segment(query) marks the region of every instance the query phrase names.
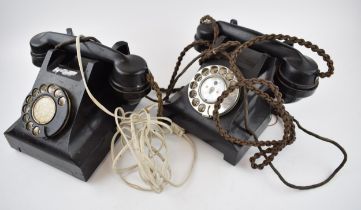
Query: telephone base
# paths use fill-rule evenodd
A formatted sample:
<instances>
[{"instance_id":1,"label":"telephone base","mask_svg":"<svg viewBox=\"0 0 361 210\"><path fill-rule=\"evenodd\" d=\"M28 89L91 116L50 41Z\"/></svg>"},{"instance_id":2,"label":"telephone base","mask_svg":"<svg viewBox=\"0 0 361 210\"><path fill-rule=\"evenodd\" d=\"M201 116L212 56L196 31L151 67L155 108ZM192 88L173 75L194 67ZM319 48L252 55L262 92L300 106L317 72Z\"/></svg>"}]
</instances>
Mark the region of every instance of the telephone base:
<instances>
[{"instance_id":1,"label":"telephone base","mask_svg":"<svg viewBox=\"0 0 361 210\"><path fill-rule=\"evenodd\" d=\"M87 94L79 71L71 68L66 65L64 69L55 66L64 66L62 58L66 57L63 51L59 50L48 50L37 78L29 95L41 87L45 84L50 84L47 89L49 91L51 86L55 86L67 93L67 101L70 101L69 105L68 120L63 124L64 119L58 114L58 110L50 123L43 125L37 123L35 127L43 127L39 133L34 133L35 129L27 126L30 122L24 116L28 114L33 115L33 111L24 112L22 110L22 115L4 134L10 145L15 149L42 161L71 175L86 182L110 149L110 143L115 130L114 118L106 114L101 110L92 102ZM120 105L126 112L134 110L139 101L129 103L120 97L110 97L116 96L117 92L113 89L107 81L112 68L109 64L100 61L84 58L86 68L85 71L88 85L94 96L111 111ZM58 125L62 125L59 131L50 133L51 130ZM66 71L73 72L73 74L65 74L60 71ZM35 105L31 105L31 109L34 110ZM35 121L30 121L35 125Z\"/></svg>"},{"instance_id":2,"label":"telephone base","mask_svg":"<svg viewBox=\"0 0 361 210\"><path fill-rule=\"evenodd\" d=\"M213 119L207 118L204 117L193 109L188 101L187 94L187 90L188 86L185 86L170 99L169 103L164 105L164 114L186 130L187 132L191 133L212 146L224 154L224 160L233 165L236 165L245 154L249 148L248 146L242 146L228 142L221 137L216 127ZM249 103L249 126L255 133L258 136L265 130L270 120L271 109L267 103L262 99L254 94L248 95ZM243 108L240 100L233 110L221 117L221 123L228 131L232 135L244 140L252 141L253 137L248 134L242 127L244 125L243 116Z\"/></svg>"},{"instance_id":3,"label":"telephone base","mask_svg":"<svg viewBox=\"0 0 361 210\"><path fill-rule=\"evenodd\" d=\"M8 131L5 132L5 135L8 140L8 142L12 148L35 158L50 165L71 175L83 181L87 181L93 172L96 168L101 162L109 150L109 139L112 137L108 137L103 139L99 139L100 144L93 150L89 157L82 160L78 160L78 162L76 162L67 155L59 152L55 152L49 149L43 147L43 145L38 144L36 139L29 138L23 139L23 134L19 133L15 127L16 122L14 125L10 127Z\"/></svg>"},{"instance_id":4,"label":"telephone base","mask_svg":"<svg viewBox=\"0 0 361 210\"><path fill-rule=\"evenodd\" d=\"M99 131L94 131L92 135L87 135L90 133L85 133L82 135L87 136L86 142L93 142L93 144L85 144L76 149L78 153L86 153L86 155L71 154L73 152L61 150L60 147L51 147L40 140L36 138L26 134L27 133L25 129L22 125L21 119L17 120L4 134L10 145L14 149L33 157L73 176L83 181L87 181L98 166L102 161L110 149L110 142L114 133L115 129L108 129L112 126L114 127L113 119L109 117L103 119L102 125L104 126L98 127ZM128 105L122 107L126 110L134 110L136 105ZM74 142L70 134L63 142ZM70 143L69 148L73 147ZM54 141L49 139L48 141Z\"/></svg>"}]
</instances>

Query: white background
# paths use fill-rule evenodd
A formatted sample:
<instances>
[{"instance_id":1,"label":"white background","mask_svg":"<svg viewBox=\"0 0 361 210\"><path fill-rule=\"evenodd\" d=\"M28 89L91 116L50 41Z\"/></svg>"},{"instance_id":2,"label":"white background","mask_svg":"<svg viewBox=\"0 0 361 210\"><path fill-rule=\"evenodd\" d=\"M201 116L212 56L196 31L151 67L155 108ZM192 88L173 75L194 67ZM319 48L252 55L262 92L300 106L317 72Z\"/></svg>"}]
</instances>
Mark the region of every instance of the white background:
<instances>
[{"instance_id":1,"label":"white background","mask_svg":"<svg viewBox=\"0 0 361 210\"><path fill-rule=\"evenodd\" d=\"M359 137L361 112L360 93L361 89L360 72L361 1L317 1L311 0L293 1L180 1L176 2L166 1L76 1L71 0L45 1L2 1L0 3L0 92L1 110L0 131L4 132L19 116L22 102L37 76L38 68L32 65L28 41L33 35L45 31L64 32L66 27L72 27L75 33L95 36L105 44L110 46L117 41L122 40L128 41L132 53L140 55L146 59L149 67L162 87L167 85L177 57L181 49L192 40L200 18L207 13L219 20L238 19L238 24L266 33L282 33L299 36L318 44L328 52L334 60L336 68L334 78L321 80L318 91L314 95L295 104L287 105L287 109L306 127L328 137L336 139L345 147L349 155L349 160L343 170L328 184L318 189L303 191L294 190L284 186L269 168L260 171L251 169L248 159L256 150L252 148L237 166L232 166L225 162L221 154L213 148L195 138L199 156L194 171L189 181L180 188L168 187L160 194L137 191L125 185L111 169L109 155L100 165L88 182L83 182L28 156L10 148L4 136L0 136L0 209L159 209L335 209L360 209L361 182L360 178L361 142ZM275 163L290 181L300 184L310 184L323 180L341 160L342 156L337 149L298 132L297 142L286 149L276 158ZM177 144L175 138L171 138L170 145L171 149L170 158L176 169L176 178L180 178L190 155L189 148L181 142ZM279 125L267 129L260 139L279 138L281 129ZM194 66L179 84L186 84L198 66ZM325 65L317 58L321 69L326 69ZM311 52L302 51L315 58ZM193 51L188 59L197 54Z\"/></svg>"}]
</instances>

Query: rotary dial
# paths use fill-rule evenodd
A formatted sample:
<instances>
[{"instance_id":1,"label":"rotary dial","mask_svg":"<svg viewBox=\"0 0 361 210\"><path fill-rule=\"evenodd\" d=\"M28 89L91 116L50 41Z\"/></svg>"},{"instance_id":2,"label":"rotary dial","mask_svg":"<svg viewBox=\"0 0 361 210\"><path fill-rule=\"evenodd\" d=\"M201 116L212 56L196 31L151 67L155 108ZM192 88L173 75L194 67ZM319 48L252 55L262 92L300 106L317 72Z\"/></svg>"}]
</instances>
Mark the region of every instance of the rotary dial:
<instances>
[{"instance_id":1,"label":"rotary dial","mask_svg":"<svg viewBox=\"0 0 361 210\"><path fill-rule=\"evenodd\" d=\"M206 117L211 118L213 115L214 105L220 95L231 85L236 83L238 81L234 75L227 67L219 65L213 65L211 66L207 66L199 70L190 83L188 89L188 97L191 104L194 109L201 114ZM239 90L235 89L229 96L225 98L219 110L220 115L224 114L231 110L237 102L239 97Z\"/></svg>"},{"instance_id":2,"label":"rotary dial","mask_svg":"<svg viewBox=\"0 0 361 210\"><path fill-rule=\"evenodd\" d=\"M41 137L50 137L56 135L64 126L68 119L70 110L70 100L67 94L63 89L56 85L52 84L41 84L39 88L34 88L31 92L26 98L23 105L22 112L22 120L26 129L34 136Z\"/></svg>"}]
</instances>

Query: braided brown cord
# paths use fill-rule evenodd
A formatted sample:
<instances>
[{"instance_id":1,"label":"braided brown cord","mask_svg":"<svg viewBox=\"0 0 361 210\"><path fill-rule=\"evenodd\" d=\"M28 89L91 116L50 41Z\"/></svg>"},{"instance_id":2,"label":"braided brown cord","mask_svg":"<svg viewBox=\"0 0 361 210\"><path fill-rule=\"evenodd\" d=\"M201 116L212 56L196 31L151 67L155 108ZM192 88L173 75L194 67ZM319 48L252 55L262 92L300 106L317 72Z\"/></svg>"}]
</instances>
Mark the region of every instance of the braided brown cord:
<instances>
[{"instance_id":1,"label":"braided brown cord","mask_svg":"<svg viewBox=\"0 0 361 210\"><path fill-rule=\"evenodd\" d=\"M236 62L238 56L242 50L242 49L247 48L259 42L275 40L284 40L288 43L296 43L310 49L320 55L327 62L328 70L327 72L319 72L319 77L330 77L334 71L333 62L328 54L322 49L308 41L293 36L278 34L267 35L259 36L240 45L232 52L230 58L229 57L230 68L235 74L238 80L237 85L226 90L218 99L215 104L213 115L213 117L216 122L216 126L221 136L225 139L233 143L241 145L256 146L258 147L263 146L269 146L266 150L261 150L253 155L250 159L251 165L254 168L262 169L267 165L271 163L274 158L285 146L293 143L295 138L295 127L293 123L293 118L285 109L283 102L281 93L279 91L277 86L267 80L259 79L246 79L237 73L239 72ZM284 134L282 140L276 141L277 140L267 141L251 141L251 142L239 139L228 134L226 130L221 125L218 111L222 102L231 92L237 88L243 88L254 92L266 101L275 110L275 114L279 116L284 121ZM273 98L263 91L255 87L256 84L260 84L265 86L272 91L275 98ZM264 157L263 163L258 164L255 161L263 155ZM248 106L245 106L245 113L248 112ZM217 53L218 48L212 52L213 54ZM275 99L280 103L275 103ZM210 57L211 53L206 55ZM245 118L246 122L249 119ZM246 125L246 129L249 130L249 129ZM267 156L268 152L271 155Z\"/></svg>"},{"instance_id":2,"label":"braided brown cord","mask_svg":"<svg viewBox=\"0 0 361 210\"><path fill-rule=\"evenodd\" d=\"M170 95L174 92L174 87L178 80L183 74L193 63L195 61L200 57L202 58L201 60L204 58L209 57L209 55L204 55L202 54L193 59L184 69L179 75L178 72L182 61L187 52L191 49L196 46L203 46L208 47L209 50L216 45L215 44L216 39L214 38L212 43L211 45L209 41L203 40L199 40L195 41L188 45L183 49L178 57L175 67L168 86L166 89L162 88L160 90L165 91L166 95L165 94L164 100L168 100ZM213 30L213 37L218 37L219 35L219 29L218 25L214 19L211 16L207 15L200 19L200 23L204 23L208 22L212 24ZM224 51L222 49L218 49L218 51ZM208 51L203 52L207 54Z\"/></svg>"},{"instance_id":3,"label":"braided brown cord","mask_svg":"<svg viewBox=\"0 0 361 210\"><path fill-rule=\"evenodd\" d=\"M159 87L157 83L154 79L153 75L149 72L146 76L146 78L150 85L152 90L153 89L156 93L158 106L157 116L162 116L163 114L163 105L162 92Z\"/></svg>"},{"instance_id":4,"label":"braided brown cord","mask_svg":"<svg viewBox=\"0 0 361 210\"><path fill-rule=\"evenodd\" d=\"M188 45L183 49L178 57L173 73L171 77L170 82L167 88L168 89L163 89L166 93L164 100L167 100L173 91L174 89L174 87L178 79L176 79L177 75L178 72L182 61L187 52L195 46L209 46L209 42L208 41L200 40L199 41L195 41Z\"/></svg>"},{"instance_id":5,"label":"braided brown cord","mask_svg":"<svg viewBox=\"0 0 361 210\"><path fill-rule=\"evenodd\" d=\"M203 24L201 23L210 24L208 23L212 24L213 32L213 39L212 46L215 46L216 39L219 35L219 27L217 23L214 18L209 15L206 15L200 19L200 23Z\"/></svg>"},{"instance_id":6,"label":"braided brown cord","mask_svg":"<svg viewBox=\"0 0 361 210\"><path fill-rule=\"evenodd\" d=\"M224 139L233 143L241 145L254 146L260 147L261 146L267 146L267 149L254 154L254 156L250 158L252 168L264 169L262 168L269 164L278 153L280 151L287 145L292 144L295 138L294 126L292 122L293 118L285 109L283 103L282 96L278 89L278 87L274 85L269 81L254 78L250 79L245 79L241 80L233 86L231 86L225 91L222 94L217 100L215 104L213 114L213 118L216 122L216 126L220 134ZM219 113L218 111L223 100L232 92L238 88L244 88L254 92L266 101L274 110L276 115L277 115L283 120L284 124L284 132L283 139L279 141L274 140L260 141L248 141L236 138L237 137L232 136L221 126ZM260 89L255 87L256 84L261 84L267 87L271 90L275 97L272 97L268 94ZM256 160L262 156L260 155L266 155L265 159L261 164L256 164ZM243 106L247 109L245 113L248 111L248 106ZM245 129L249 130L248 125ZM267 156L268 152L271 155ZM248 119L246 118L247 123Z\"/></svg>"},{"instance_id":7,"label":"braided brown cord","mask_svg":"<svg viewBox=\"0 0 361 210\"><path fill-rule=\"evenodd\" d=\"M326 63L329 69L325 72L318 72L318 76L322 78L329 77L334 74L334 69L333 62L329 55L327 53L326 54L324 49L319 48L318 46L314 44L309 41L304 41L306 40L293 36L286 35L280 34L270 34L268 35L264 35L256 37L253 39L247 41L242 44L236 49L233 51L231 60L235 65L235 62L238 56L242 49L247 48L259 42L265 41L282 40L283 40L288 43L296 43L300 45L310 49L314 52L315 52L320 56L321 56Z\"/></svg>"}]
</instances>

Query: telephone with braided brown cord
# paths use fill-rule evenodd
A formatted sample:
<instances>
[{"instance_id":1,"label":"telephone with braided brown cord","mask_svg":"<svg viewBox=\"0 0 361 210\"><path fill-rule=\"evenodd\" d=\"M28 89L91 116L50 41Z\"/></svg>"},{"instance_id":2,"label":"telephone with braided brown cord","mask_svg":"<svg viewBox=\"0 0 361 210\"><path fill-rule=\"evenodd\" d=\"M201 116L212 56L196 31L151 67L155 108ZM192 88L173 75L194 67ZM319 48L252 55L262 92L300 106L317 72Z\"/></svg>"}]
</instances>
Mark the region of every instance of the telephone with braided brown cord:
<instances>
[{"instance_id":1,"label":"telephone with braided brown cord","mask_svg":"<svg viewBox=\"0 0 361 210\"><path fill-rule=\"evenodd\" d=\"M269 146L268 150L261 152L251 158L252 166L256 168L262 168L270 163L277 154L285 146L292 143L295 139L293 119L284 109L283 103L291 103L312 95L318 86L320 77L329 77L333 72L332 60L324 51L311 43L295 37L280 35L264 35L258 32L238 25L236 19L229 22L215 21L210 17L205 16L197 29L194 42L184 50L194 47L200 54L200 67L188 85L183 87L170 98L168 93L166 99L168 100L164 107L165 113L177 123L196 136L213 146L224 154L224 159L233 165L237 164L250 146ZM270 120L270 115L275 112L283 113L284 117L280 116L283 121L288 122L291 128L285 128L288 140L282 142L268 141L261 144L253 143L265 129ZM292 43L297 43L308 48L322 56L329 66L329 71L324 73L319 70L315 61L303 54L293 47ZM257 165L254 160L265 154L266 160L261 164ZM282 94L282 99L272 105L272 101L277 101L277 96ZM174 81L168 88L174 88ZM284 42L277 41L276 39L284 40Z\"/></svg>"},{"instance_id":2,"label":"telephone with braided brown cord","mask_svg":"<svg viewBox=\"0 0 361 210\"><path fill-rule=\"evenodd\" d=\"M228 23L223 21L216 21L207 14L201 20L195 36L195 41L185 47L179 57L166 92L164 107L164 113L174 121L188 131L211 145L223 153L226 161L234 165L238 163L250 146L257 147L259 151L249 158L252 168L261 169L269 165L282 182L289 187L301 190L312 189L326 184L334 177L347 161L347 154L343 147L335 141L316 134L304 128L286 109L284 104L295 102L312 94L318 86L320 78L330 77L334 71L333 62L329 55L322 49L308 41L293 36L278 34L262 34L250 29L238 26L236 20L232 20ZM331 144L339 149L343 155L343 160L327 178L319 183L303 186L292 184L285 179L272 162L277 155L288 145L292 144L296 138L296 126L305 133L320 140ZM282 140L259 140L258 136L263 132L269 123L271 114L275 115L284 125ZM321 72L315 61L293 48L294 42L309 49L322 57L329 69L325 72ZM175 88L176 82L190 67L199 58L200 67L187 86ZM196 57L178 74L179 69L184 56L190 48L195 48L200 54Z\"/></svg>"}]
</instances>

